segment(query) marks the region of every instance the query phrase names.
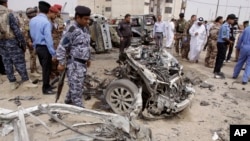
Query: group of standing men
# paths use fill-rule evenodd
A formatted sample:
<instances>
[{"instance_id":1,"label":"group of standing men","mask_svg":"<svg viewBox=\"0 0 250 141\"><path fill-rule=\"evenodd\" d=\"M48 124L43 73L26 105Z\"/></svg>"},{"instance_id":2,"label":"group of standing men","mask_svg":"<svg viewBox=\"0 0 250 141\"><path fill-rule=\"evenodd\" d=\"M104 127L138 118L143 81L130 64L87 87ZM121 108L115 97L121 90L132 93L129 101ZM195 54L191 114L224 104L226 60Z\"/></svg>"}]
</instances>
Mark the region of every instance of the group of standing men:
<instances>
[{"instance_id":1,"label":"group of standing men","mask_svg":"<svg viewBox=\"0 0 250 141\"><path fill-rule=\"evenodd\" d=\"M38 85L33 84L29 79L25 63L25 54L26 46L29 50L30 54L31 75L33 72L33 76L39 76L36 66L36 57L37 55L42 69L42 78L43 82L42 91L45 95L55 94L54 87L50 85L50 79L52 67L54 65L55 72L60 72L67 69L69 90L66 97L65 103L83 107L82 97L84 81L87 69L90 65L90 36L87 27L89 23L91 11L88 7L82 6L77 6L75 9L75 19L73 23L65 27L63 22L59 17L62 6L57 4L53 6L44 1L39 1L38 8L27 8L26 13L29 20L22 27L19 25L17 20L8 8L8 0L0 0L0 32L0 53L3 59L4 68L11 85L11 89L14 90L19 86L14 75L14 67L20 75L22 79L21 84L27 87L37 87ZM22 28L26 31L21 31ZM63 29L64 31L62 36Z\"/></svg>"},{"instance_id":2,"label":"group of standing men","mask_svg":"<svg viewBox=\"0 0 250 141\"><path fill-rule=\"evenodd\" d=\"M210 68L214 68L214 78L225 78L224 73L220 71L222 67L225 62L230 62L236 37L235 36L235 26L238 25L237 20L238 18L233 14L229 14L223 23L223 17L219 16L211 25L208 25L206 21L201 17L197 19L196 15L192 15L190 20L186 21L184 18L184 14L180 12L179 19L175 23L175 45L175 51L178 56L181 55L181 58L189 61L195 63L199 63L199 58L201 51L207 49L207 53L205 59L205 66ZM234 71L233 78L237 78L245 62L246 64L246 69L243 78L242 83L246 84L249 78L250 72L250 62L248 62L248 54L247 38L248 33L245 33L249 30L245 30L240 37L238 42L236 46L236 59L238 62L236 66ZM163 47L163 38L166 37L167 39L166 48L170 48L169 41L172 45L172 36L171 32L167 32L166 28L173 32L173 30L169 24L165 24L161 19L161 16L158 16L157 22L155 24L153 30L153 36L155 39L157 47ZM248 21L244 21L244 28L246 28L249 23Z\"/></svg>"}]
</instances>

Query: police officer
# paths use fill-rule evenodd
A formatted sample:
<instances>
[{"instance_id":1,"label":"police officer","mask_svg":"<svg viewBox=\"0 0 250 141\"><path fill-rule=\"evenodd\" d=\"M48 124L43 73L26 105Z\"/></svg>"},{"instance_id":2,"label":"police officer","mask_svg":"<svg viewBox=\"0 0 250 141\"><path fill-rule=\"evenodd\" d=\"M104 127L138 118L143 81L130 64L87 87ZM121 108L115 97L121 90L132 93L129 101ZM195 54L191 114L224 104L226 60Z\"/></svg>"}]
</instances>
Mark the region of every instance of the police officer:
<instances>
[{"instance_id":1,"label":"police officer","mask_svg":"<svg viewBox=\"0 0 250 141\"><path fill-rule=\"evenodd\" d=\"M237 17L233 14L229 14L226 20L226 21L221 27L219 31L219 33L217 43L217 49L218 51L215 65L214 72L214 77L220 79L225 77L223 73L221 71L222 66L225 59L227 49L227 45L232 44L233 44L233 41L230 40L230 25L234 23L236 18Z\"/></svg>"},{"instance_id":2,"label":"police officer","mask_svg":"<svg viewBox=\"0 0 250 141\"><path fill-rule=\"evenodd\" d=\"M130 14L126 14L125 17L125 19L118 24L118 26L117 31L120 38L120 54L119 59L122 60L123 60L122 57L123 52L124 54L124 49L129 47L131 43L131 39L132 35L131 26L130 19L131 21L131 16Z\"/></svg>"},{"instance_id":3,"label":"police officer","mask_svg":"<svg viewBox=\"0 0 250 141\"><path fill-rule=\"evenodd\" d=\"M1 19L1 27L0 48L0 52L2 56L7 76L11 85L10 87L12 91L13 90L16 89L19 85L16 81L16 79L14 75L14 65L21 78L24 86L27 87L37 87L37 85L32 84L29 80L28 74L27 73L25 60L24 55L25 50L26 46L26 43L16 20L14 16L9 10L7 7L7 0L0 0L0 7L1 15L0 17L5 19ZM9 16L3 16L3 14L7 14Z\"/></svg>"},{"instance_id":4,"label":"police officer","mask_svg":"<svg viewBox=\"0 0 250 141\"><path fill-rule=\"evenodd\" d=\"M182 42L182 40L184 33L187 22L186 21L184 18L184 13L180 13L179 16L180 20L179 18L176 22L176 28L175 41L176 39L175 44L175 48L177 56L179 56L179 51L180 53L179 49L180 45L179 47L181 40Z\"/></svg>"},{"instance_id":5,"label":"police officer","mask_svg":"<svg viewBox=\"0 0 250 141\"><path fill-rule=\"evenodd\" d=\"M53 46L52 31L52 25L48 19L47 14L50 13L53 17L53 12L50 11L50 4L46 2L42 1L39 1L39 10L40 12L36 17L32 18L29 24L30 30L30 34L32 38L33 43L33 47L35 47L37 55L38 55L39 61L42 67L43 86L42 88L43 94L47 95L54 94L53 88L50 84L50 76L52 64L52 62L56 61L56 53Z\"/></svg>"},{"instance_id":6,"label":"police officer","mask_svg":"<svg viewBox=\"0 0 250 141\"><path fill-rule=\"evenodd\" d=\"M74 23L73 23L67 27L65 34L63 36L57 49L57 60L59 61L58 70L63 71L67 66L67 74L68 80L69 90L66 97L65 103L68 104L72 104L81 107L83 107L82 95L83 91L83 87L85 76L87 71L87 67L91 66L90 65L90 54L91 56L90 49L90 35L88 29L87 31L87 27L89 23L91 11L88 7L82 6L77 6L75 9L75 19Z\"/></svg>"}]
</instances>

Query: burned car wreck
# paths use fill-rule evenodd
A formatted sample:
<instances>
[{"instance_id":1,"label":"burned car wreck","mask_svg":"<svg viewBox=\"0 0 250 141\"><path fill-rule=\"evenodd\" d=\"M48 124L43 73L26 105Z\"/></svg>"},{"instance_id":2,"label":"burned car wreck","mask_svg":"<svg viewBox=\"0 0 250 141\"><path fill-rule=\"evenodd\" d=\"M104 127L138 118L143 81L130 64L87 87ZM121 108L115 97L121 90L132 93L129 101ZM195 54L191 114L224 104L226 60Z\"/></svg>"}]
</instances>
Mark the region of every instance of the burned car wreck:
<instances>
[{"instance_id":1,"label":"burned car wreck","mask_svg":"<svg viewBox=\"0 0 250 141\"><path fill-rule=\"evenodd\" d=\"M141 114L144 118L151 119L163 118L167 116L172 116L188 107L191 102L195 92L188 80L188 79L184 77L182 69L183 68L178 62L170 53L163 49L155 50L155 48L147 46L140 46L138 47L130 47L125 51L124 56L124 60L120 62L119 66L111 71L106 71L106 75L114 75L115 77L111 82L106 79L102 81L101 80L97 81L99 85L96 85L96 89L99 93L103 90L104 92L105 100L114 112L121 115L128 115L131 117L137 117ZM89 89L86 88L85 93L87 93Z\"/></svg>"}]
</instances>

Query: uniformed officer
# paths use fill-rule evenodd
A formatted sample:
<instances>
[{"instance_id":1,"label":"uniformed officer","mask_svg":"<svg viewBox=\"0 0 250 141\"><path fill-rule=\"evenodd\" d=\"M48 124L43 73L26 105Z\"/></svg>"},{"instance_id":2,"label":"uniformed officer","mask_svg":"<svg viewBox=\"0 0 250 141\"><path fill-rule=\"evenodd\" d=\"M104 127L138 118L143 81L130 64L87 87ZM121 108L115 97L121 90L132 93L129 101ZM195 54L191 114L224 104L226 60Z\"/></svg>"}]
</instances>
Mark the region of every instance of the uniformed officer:
<instances>
[{"instance_id":1,"label":"uniformed officer","mask_svg":"<svg viewBox=\"0 0 250 141\"><path fill-rule=\"evenodd\" d=\"M120 38L120 53L119 60L123 60L122 57L123 55L122 54L124 53L124 49L129 47L131 43L131 39L132 35L131 26L130 19L131 21L131 16L130 14L126 14L125 17L125 19L118 24L118 26L117 31Z\"/></svg>"},{"instance_id":2,"label":"uniformed officer","mask_svg":"<svg viewBox=\"0 0 250 141\"><path fill-rule=\"evenodd\" d=\"M219 30L221 26L221 25L223 22L223 17L220 16L216 18L214 25L210 28L207 46L208 46L207 49L207 53L205 59L205 66L210 68L214 68L216 56L217 56L217 42Z\"/></svg>"},{"instance_id":3,"label":"uniformed officer","mask_svg":"<svg viewBox=\"0 0 250 141\"><path fill-rule=\"evenodd\" d=\"M189 30L197 19L197 16L196 15L192 15L190 20L186 23L184 31L184 37L181 39L183 39L182 41L182 45L181 49L182 47L181 51L182 59L184 59L188 60L188 56L190 49L190 45L191 35L189 34Z\"/></svg>"},{"instance_id":4,"label":"uniformed officer","mask_svg":"<svg viewBox=\"0 0 250 141\"><path fill-rule=\"evenodd\" d=\"M222 66L225 59L227 49L227 45L234 43L229 39L230 33L230 25L234 23L236 18L237 17L233 14L229 14L227 18L225 23L222 25L220 29L218 38L217 43L217 49L218 51L215 65L214 72L214 77L220 79L225 77L223 73L221 71Z\"/></svg>"},{"instance_id":5,"label":"uniformed officer","mask_svg":"<svg viewBox=\"0 0 250 141\"><path fill-rule=\"evenodd\" d=\"M65 103L68 104L72 104L81 107L83 107L82 95L83 93L83 87L85 76L87 71L87 67L91 66L90 65L90 35L88 29L87 31L87 27L89 23L91 11L88 7L82 6L77 6L75 9L75 20L72 24L68 26L64 35L63 36L57 49L57 60L59 61L58 70L63 71L67 66L67 74L68 80L69 90L66 97Z\"/></svg>"},{"instance_id":6,"label":"uniformed officer","mask_svg":"<svg viewBox=\"0 0 250 141\"><path fill-rule=\"evenodd\" d=\"M55 50L53 46L52 31L52 25L50 21L48 20L48 16L52 16L56 14L50 11L50 4L44 1L39 1L38 7L40 12L36 17L32 18L29 24L30 30L30 34L32 38L33 43L33 47L35 47L38 58L40 63L42 67L43 86L42 88L43 94L47 95L54 94L53 88L55 88L50 85L50 76L51 72L52 62L56 61L56 54ZM49 14L49 15L46 14L50 13Z\"/></svg>"},{"instance_id":7,"label":"uniformed officer","mask_svg":"<svg viewBox=\"0 0 250 141\"><path fill-rule=\"evenodd\" d=\"M179 15L179 19L176 21L176 25L175 30L176 30L175 39L175 50L178 57L180 52L180 50L179 52L180 44L181 43L183 38L184 32L186 25L187 22L186 21L184 18L184 13L180 13Z\"/></svg>"},{"instance_id":8,"label":"uniformed officer","mask_svg":"<svg viewBox=\"0 0 250 141\"><path fill-rule=\"evenodd\" d=\"M26 15L28 18L29 19L25 20L24 27L24 36L27 43L27 45L30 55L30 73L31 71L30 75L36 77L40 77L40 74L36 73L38 72L36 64L36 56L37 56L32 44L32 40L30 34L29 25L30 19L31 19L36 16L38 11L37 8L37 7L32 8L32 7L26 9Z\"/></svg>"},{"instance_id":9,"label":"uniformed officer","mask_svg":"<svg viewBox=\"0 0 250 141\"><path fill-rule=\"evenodd\" d=\"M21 78L24 86L29 87L37 87L37 85L32 84L29 80L28 74L27 73L25 60L24 55L25 50L26 46L26 42L25 41L22 33L14 16L9 10L7 7L7 4L8 0L0 0L0 17L5 19L0 19L4 22L0 22L1 26L0 48L0 52L2 56L7 76L11 85L10 87L13 91L15 89L20 85L16 82L16 78L14 74L14 65ZM3 14L7 14L9 16L3 16Z\"/></svg>"},{"instance_id":10,"label":"uniformed officer","mask_svg":"<svg viewBox=\"0 0 250 141\"><path fill-rule=\"evenodd\" d=\"M163 38L166 37L166 24L162 21L162 17L160 14L157 19L157 21L154 25L153 30L153 37L155 38L156 46L156 47L161 48L159 47L163 47Z\"/></svg>"}]
</instances>

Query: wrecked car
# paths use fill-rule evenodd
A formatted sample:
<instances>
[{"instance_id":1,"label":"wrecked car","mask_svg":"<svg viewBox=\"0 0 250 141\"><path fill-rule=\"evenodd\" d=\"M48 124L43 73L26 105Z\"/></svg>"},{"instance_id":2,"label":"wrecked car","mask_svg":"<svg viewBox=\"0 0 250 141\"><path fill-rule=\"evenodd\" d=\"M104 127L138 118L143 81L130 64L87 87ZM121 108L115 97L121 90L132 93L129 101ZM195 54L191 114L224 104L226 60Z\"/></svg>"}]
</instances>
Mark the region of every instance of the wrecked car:
<instances>
[{"instance_id":1,"label":"wrecked car","mask_svg":"<svg viewBox=\"0 0 250 141\"><path fill-rule=\"evenodd\" d=\"M147 14L145 15L132 15L131 18L131 24L133 36L132 44L136 44L139 41L143 44L149 45L148 44L153 41L153 36L152 36L154 24L156 20L155 16L152 14Z\"/></svg>"},{"instance_id":2,"label":"wrecked car","mask_svg":"<svg viewBox=\"0 0 250 141\"><path fill-rule=\"evenodd\" d=\"M182 68L183 68L175 58L168 52L163 48L156 52L154 48L146 46L141 46L137 47L129 47L125 52L124 56L124 60L120 63L119 67L115 68L115 72L113 72L117 79L112 81L105 89L105 97L106 101L115 113L123 115L137 116L142 113L143 117L151 119L159 118L163 118L167 116L171 116L185 109L190 104L195 92L188 80L184 79Z\"/></svg>"},{"instance_id":3,"label":"wrecked car","mask_svg":"<svg viewBox=\"0 0 250 141\"><path fill-rule=\"evenodd\" d=\"M92 14L90 18L91 18L90 21L91 21L89 27L90 32L91 36L91 46L95 49L96 53L100 53L105 52L111 49L112 49L111 34L110 36L109 26L107 20L104 16L96 14Z\"/></svg>"}]
</instances>

